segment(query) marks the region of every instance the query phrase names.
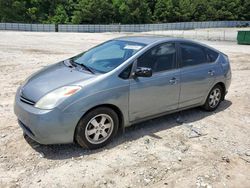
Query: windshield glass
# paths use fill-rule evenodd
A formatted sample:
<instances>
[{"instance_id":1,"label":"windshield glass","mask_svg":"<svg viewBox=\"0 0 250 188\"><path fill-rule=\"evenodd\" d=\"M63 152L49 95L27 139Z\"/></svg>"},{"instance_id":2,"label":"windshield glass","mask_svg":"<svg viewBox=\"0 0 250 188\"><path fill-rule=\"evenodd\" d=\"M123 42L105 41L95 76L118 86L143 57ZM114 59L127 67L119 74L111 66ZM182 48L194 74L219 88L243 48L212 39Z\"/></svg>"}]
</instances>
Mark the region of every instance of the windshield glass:
<instances>
[{"instance_id":1,"label":"windshield glass","mask_svg":"<svg viewBox=\"0 0 250 188\"><path fill-rule=\"evenodd\" d=\"M116 40L112 40L95 47L87 51L72 58L72 59L75 63L83 65L88 68L95 71L102 73L106 73L116 68L117 67L144 47L145 45L140 43L124 41Z\"/></svg>"}]
</instances>

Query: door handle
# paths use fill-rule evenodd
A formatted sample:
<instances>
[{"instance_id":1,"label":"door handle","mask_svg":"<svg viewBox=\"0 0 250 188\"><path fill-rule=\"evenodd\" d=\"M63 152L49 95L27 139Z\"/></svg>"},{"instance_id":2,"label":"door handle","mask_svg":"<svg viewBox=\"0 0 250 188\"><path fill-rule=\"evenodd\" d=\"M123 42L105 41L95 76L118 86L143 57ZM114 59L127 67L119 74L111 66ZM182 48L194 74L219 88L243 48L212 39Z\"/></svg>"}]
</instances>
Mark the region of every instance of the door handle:
<instances>
[{"instance_id":1,"label":"door handle","mask_svg":"<svg viewBox=\"0 0 250 188\"><path fill-rule=\"evenodd\" d=\"M209 70L208 73L209 75L213 76L215 72L214 70Z\"/></svg>"},{"instance_id":2,"label":"door handle","mask_svg":"<svg viewBox=\"0 0 250 188\"><path fill-rule=\"evenodd\" d=\"M172 85L177 84L177 80L178 82L177 78L173 77L173 78L169 80L169 83Z\"/></svg>"}]
</instances>

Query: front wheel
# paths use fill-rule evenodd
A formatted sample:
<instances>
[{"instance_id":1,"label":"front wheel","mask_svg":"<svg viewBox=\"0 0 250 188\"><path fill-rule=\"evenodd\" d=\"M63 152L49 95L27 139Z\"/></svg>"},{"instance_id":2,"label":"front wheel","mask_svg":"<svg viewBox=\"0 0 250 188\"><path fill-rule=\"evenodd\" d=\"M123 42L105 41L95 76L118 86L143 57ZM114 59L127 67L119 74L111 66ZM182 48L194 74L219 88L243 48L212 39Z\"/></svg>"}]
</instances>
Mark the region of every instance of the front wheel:
<instances>
[{"instance_id":1,"label":"front wheel","mask_svg":"<svg viewBox=\"0 0 250 188\"><path fill-rule=\"evenodd\" d=\"M101 107L93 110L86 114L79 122L76 128L75 137L76 140L79 145L86 148L92 149L96 149L102 147L110 142L117 132L119 124L119 120L117 115L116 112L109 108L105 107Z\"/></svg>"},{"instance_id":2,"label":"front wheel","mask_svg":"<svg viewBox=\"0 0 250 188\"><path fill-rule=\"evenodd\" d=\"M221 86L219 85L217 85L213 87L209 93L209 94L203 107L204 109L208 111L212 111L216 110L222 100L223 96L223 90Z\"/></svg>"}]
</instances>

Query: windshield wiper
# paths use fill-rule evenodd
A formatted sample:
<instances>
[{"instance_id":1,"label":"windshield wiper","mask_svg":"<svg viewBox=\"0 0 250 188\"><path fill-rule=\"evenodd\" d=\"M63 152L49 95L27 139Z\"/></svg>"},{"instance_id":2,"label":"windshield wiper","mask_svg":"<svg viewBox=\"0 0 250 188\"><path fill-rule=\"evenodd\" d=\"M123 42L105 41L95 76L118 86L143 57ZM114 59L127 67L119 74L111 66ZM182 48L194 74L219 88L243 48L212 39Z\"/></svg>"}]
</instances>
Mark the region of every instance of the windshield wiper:
<instances>
[{"instance_id":1,"label":"windshield wiper","mask_svg":"<svg viewBox=\"0 0 250 188\"><path fill-rule=\"evenodd\" d=\"M85 68L83 69L85 69L92 73L93 74L95 74L95 72L89 67L83 64L78 64L83 67Z\"/></svg>"},{"instance_id":2,"label":"windshield wiper","mask_svg":"<svg viewBox=\"0 0 250 188\"><path fill-rule=\"evenodd\" d=\"M76 67L75 63L74 65L73 62L70 60L65 60L63 61L65 65L71 68Z\"/></svg>"},{"instance_id":3,"label":"windshield wiper","mask_svg":"<svg viewBox=\"0 0 250 188\"><path fill-rule=\"evenodd\" d=\"M82 67L86 70L92 73L93 74L95 74L95 72L89 67L83 64L78 63L71 59L70 61L71 63L72 64L76 66L76 64Z\"/></svg>"}]
</instances>

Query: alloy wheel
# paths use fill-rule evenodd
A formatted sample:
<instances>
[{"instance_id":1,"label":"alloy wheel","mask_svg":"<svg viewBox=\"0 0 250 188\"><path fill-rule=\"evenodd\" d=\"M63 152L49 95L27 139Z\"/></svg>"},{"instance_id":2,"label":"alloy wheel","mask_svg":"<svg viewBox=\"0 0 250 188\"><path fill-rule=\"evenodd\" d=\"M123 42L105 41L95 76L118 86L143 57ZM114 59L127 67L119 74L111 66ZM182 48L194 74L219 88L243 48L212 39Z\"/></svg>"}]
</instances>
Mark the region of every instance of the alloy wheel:
<instances>
[{"instance_id":1,"label":"alloy wheel","mask_svg":"<svg viewBox=\"0 0 250 188\"><path fill-rule=\"evenodd\" d=\"M89 121L86 127L85 134L86 139L91 143L94 144L99 144L104 142L109 138L112 133L114 125L113 119L108 115L106 114L98 114Z\"/></svg>"},{"instance_id":2,"label":"alloy wheel","mask_svg":"<svg viewBox=\"0 0 250 188\"><path fill-rule=\"evenodd\" d=\"M210 94L209 99L209 105L211 108L215 108L219 103L221 99L221 92L219 88L215 88Z\"/></svg>"}]
</instances>

